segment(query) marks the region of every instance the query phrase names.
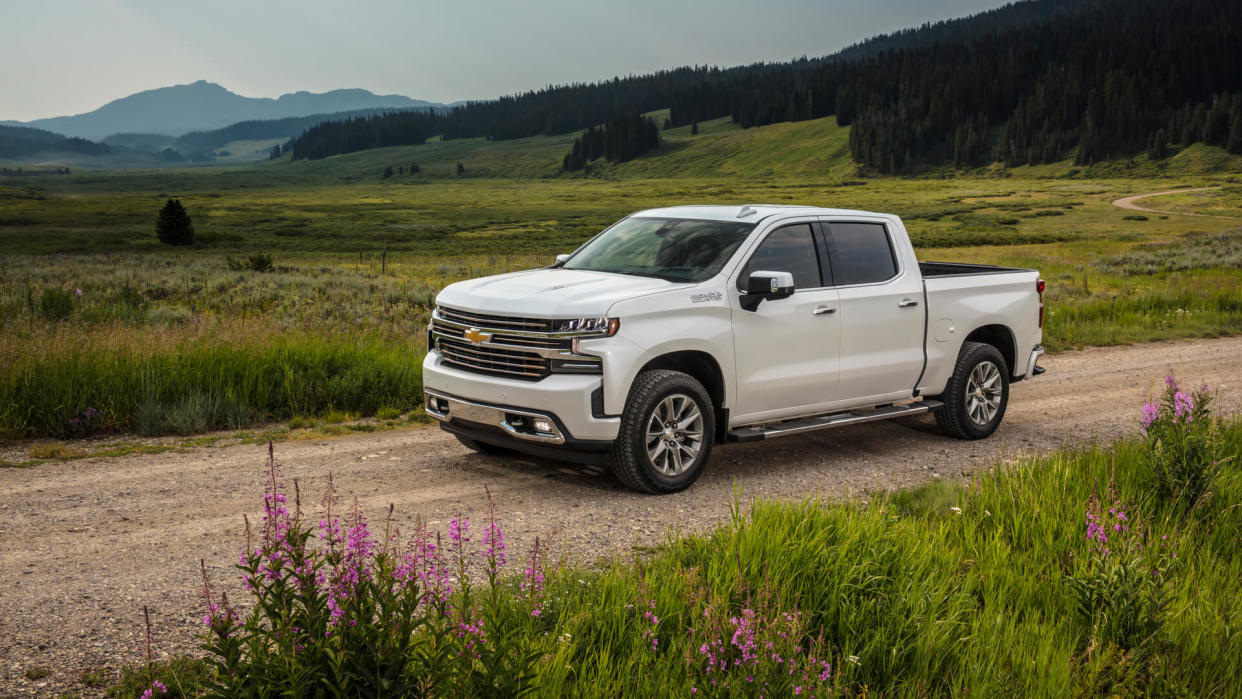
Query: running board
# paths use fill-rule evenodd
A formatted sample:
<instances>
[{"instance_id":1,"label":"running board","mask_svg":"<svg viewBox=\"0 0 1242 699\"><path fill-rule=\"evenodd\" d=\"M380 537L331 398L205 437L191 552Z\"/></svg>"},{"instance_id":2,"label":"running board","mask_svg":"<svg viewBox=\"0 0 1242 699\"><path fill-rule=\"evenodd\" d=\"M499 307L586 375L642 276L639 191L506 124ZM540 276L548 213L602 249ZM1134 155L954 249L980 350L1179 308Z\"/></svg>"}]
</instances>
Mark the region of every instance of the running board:
<instances>
[{"instance_id":1,"label":"running board","mask_svg":"<svg viewBox=\"0 0 1242 699\"><path fill-rule=\"evenodd\" d=\"M800 433L926 413L944 405L941 401L926 399L918 402L897 406L889 406L868 411L836 413L763 425L732 429L728 434L728 442L748 442Z\"/></svg>"}]
</instances>

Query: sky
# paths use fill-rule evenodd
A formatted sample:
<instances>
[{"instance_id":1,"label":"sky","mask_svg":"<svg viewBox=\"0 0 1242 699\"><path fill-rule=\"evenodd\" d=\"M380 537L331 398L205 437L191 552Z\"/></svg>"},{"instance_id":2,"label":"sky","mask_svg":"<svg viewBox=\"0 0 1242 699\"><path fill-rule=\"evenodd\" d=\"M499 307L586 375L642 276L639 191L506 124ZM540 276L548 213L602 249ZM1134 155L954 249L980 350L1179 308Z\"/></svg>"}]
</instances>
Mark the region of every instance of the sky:
<instances>
[{"instance_id":1,"label":"sky","mask_svg":"<svg viewBox=\"0 0 1242 699\"><path fill-rule=\"evenodd\" d=\"M288 92L357 88L439 102L489 98L557 84L588 82L685 65L732 65L824 55L870 36L945 18L963 16L1005 4L1000 0L611 0L522 0L515 2L483 0L1 0L0 19L0 119L22 120L82 113L138 91L204 79L249 97L275 97Z\"/></svg>"}]
</instances>

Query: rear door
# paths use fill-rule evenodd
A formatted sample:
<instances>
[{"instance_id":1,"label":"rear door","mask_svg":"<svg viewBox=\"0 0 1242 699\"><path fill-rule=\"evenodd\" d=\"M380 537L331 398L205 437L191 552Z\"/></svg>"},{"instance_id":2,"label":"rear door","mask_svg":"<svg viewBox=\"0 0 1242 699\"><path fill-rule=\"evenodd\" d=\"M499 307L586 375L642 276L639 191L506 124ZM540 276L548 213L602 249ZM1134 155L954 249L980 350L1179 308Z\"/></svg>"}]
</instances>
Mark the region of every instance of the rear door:
<instances>
[{"instance_id":1,"label":"rear door","mask_svg":"<svg viewBox=\"0 0 1242 699\"><path fill-rule=\"evenodd\" d=\"M734 335L737 396L734 418L737 423L805 414L834 400L837 390L840 334L838 315L838 295L827 276L830 272L817 243L813 220L781 226L771 231L750 253L748 261L736 272L730 287ZM788 298L762 301L754 311L743 310L737 300L751 271L784 271L793 274L796 292Z\"/></svg>"},{"instance_id":2,"label":"rear door","mask_svg":"<svg viewBox=\"0 0 1242 699\"><path fill-rule=\"evenodd\" d=\"M921 277L916 266L898 254L892 234L882 220L850 219L825 219L820 225L828 255L832 276L839 294L840 352L840 377L837 394L840 401L881 403L910 396L923 367L924 313Z\"/></svg>"}]
</instances>

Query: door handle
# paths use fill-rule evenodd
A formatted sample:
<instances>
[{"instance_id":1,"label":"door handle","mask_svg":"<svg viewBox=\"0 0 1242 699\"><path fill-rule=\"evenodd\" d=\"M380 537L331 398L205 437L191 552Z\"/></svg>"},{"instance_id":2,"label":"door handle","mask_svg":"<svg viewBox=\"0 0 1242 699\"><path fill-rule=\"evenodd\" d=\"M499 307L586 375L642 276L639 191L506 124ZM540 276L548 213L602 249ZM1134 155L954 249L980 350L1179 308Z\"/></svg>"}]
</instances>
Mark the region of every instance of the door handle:
<instances>
[{"instance_id":1,"label":"door handle","mask_svg":"<svg viewBox=\"0 0 1242 699\"><path fill-rule=\"evenodd\" d=\"M913 307L918 305L918 301L910 298L905 298L899 301L898 306L901 308Z\"/></svg>"},{"instance_id":2,"label":"door handle","mask_svg":"<svg viewBox=\"0 0 1242 699\"><path fill-rule=\"evenodd\" d=\"M834 307L819 306L812 311L813 315L822 315L833 314L838 310Z\"/></svg>"}]
</instances>

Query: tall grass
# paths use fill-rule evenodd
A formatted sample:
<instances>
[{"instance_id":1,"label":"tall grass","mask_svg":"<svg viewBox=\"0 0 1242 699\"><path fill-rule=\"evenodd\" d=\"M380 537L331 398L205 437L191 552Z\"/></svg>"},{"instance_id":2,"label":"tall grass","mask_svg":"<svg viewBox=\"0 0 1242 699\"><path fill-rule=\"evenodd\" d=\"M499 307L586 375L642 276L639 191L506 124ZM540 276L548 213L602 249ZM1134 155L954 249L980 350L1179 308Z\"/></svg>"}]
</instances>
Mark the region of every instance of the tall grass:
<instances>
[{"instance_id":1,"label":"tall grass","mask_svg":"<svg viewBox=\"0 0 1242 699\"><path fill-rule=\"evenodd\" d=\"M89 408L102 414L96 421L100 429L135 431L147 434L190 433L337 410L369 415L384 407L410 408L421 401L421 342L394 343L378 339L263 332L251 327L248 335L242 327L227 333L202 335L131 330L115 333L109 339L74 334L68 339L83 341L73 345L53 336L38 344L47 349L11 354L12 361L0 368L0 437L15 438L65 434L71 421Z\"/></svg>"},{"instance_id":2,"label":"tall grass","mask_svg":"<svg viewBox=\"0 0 1242 699\"><path fill-rule=\"evenodd\" d=\"M707 535L671 536L652 556L592 569L571 566L539 570L538 555L523 559L525 568L492 576L481 590L455 586L451 597L443 598L444 551L460 551L466 524L455 518L446 539L420 528L401 578L384 560L340 559L363 569L351 578L375 586L374 599L359 600L357 627L395 629L371 608L408 610L420 619L406 664L372 652L350 616L325 622L322 598L342 594L340 586L315 584L313 570L282 552L314 549L314 543L279 544L242 563L240 573L254 581L259 561L277 561L283 568L254 586L256 616L225 624L213 608L208 636L223 685L251 686L256 677L298 681L384 658L386 674L425 678L434 694L478 696L508 680L507 694L532 691L541 696L788 696L793 686L813 686L816 696L1231 696L1242 683L1242 553L1236 543L1242 539L1242 422L1221 430L1223 460L1209 496L1191 508L1152 489L1149 467L1158 436L1056 454L985 473L968 486L942 482L867 501L734 504L730 521ZM344 623L340 634L297 636L306 626L284 617L302 605L323 624ZM501 522L466 555L493 567ZM296 606L268 604L283 580L300 580ZM361 551L372 551L365 522L355 513L349 539ZM338 648L332 665L307 665L311 644ZM387 675L351 675L328 682L349 681L354 691ZM329 561L343 533L330 527L321 534ZM390 561L405 551L386 535L376 544ZM1101 522L1119 527L1105 532L1114 551L1101 550ZM422 664L439 651L443 665L433 673ZM332 521L332 515L298 514L297 521ZM1084 604L1083 589L1112 606ZM293 524L275 531L309 533L309 525ZM286 502L269 487L264 503ZM472 618L492 620L462 634ZM504 663L518 663L523 672L503 673ZM1187 429L1208 429L1202 415ZM306 653L289 649L305 642Z\"/></svg>"}]
</instances>

